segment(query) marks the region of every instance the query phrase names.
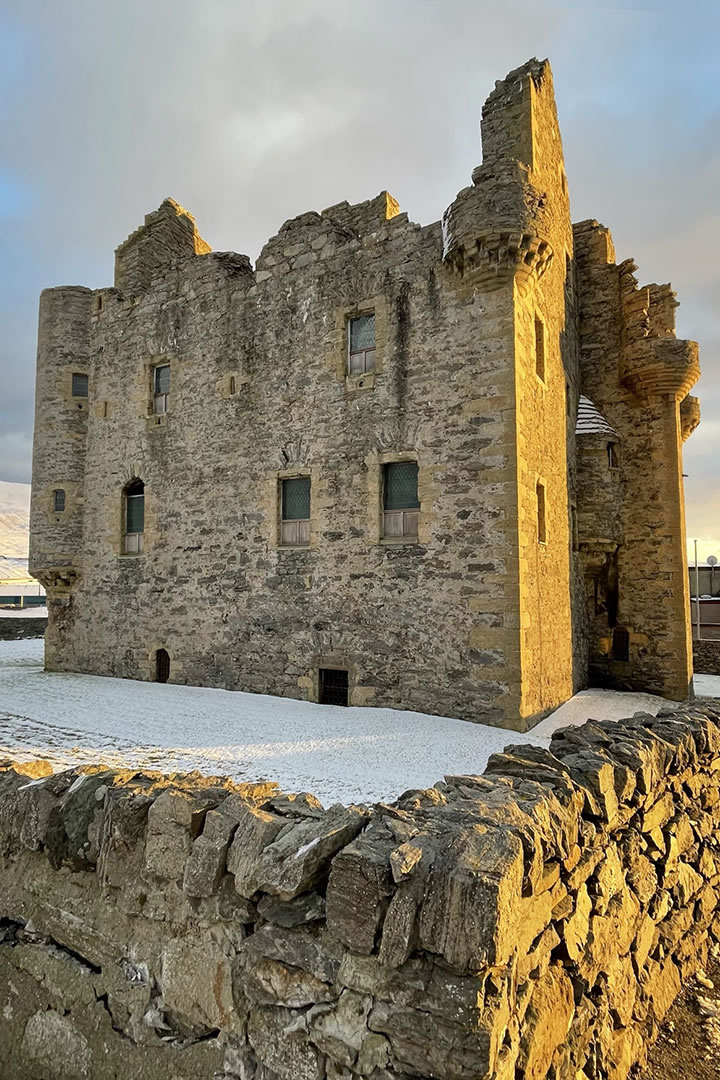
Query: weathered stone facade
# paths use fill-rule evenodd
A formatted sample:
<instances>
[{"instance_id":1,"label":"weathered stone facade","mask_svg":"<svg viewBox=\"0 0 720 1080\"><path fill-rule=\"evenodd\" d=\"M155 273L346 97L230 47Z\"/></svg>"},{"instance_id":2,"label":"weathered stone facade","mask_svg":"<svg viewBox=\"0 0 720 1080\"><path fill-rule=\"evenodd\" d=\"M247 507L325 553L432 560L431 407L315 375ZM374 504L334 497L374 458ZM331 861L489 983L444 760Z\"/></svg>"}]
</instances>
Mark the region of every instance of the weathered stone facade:
<instances>
[{"instance_id":1,"label":"weathered stone facade","mask_svg":"<svg viewBox=\"0 0 720 1080\"><path fill-rule=\"evenodd\" d=\"M698 375L695 345L675 340L669 286L636 287L630 262L615 265L608 231L590 221L573 228L549 64L533 60L497 85L482 111L483 162L438 223L423 227L410 222L387 193L361 205L342 204L290 220L265 246L254 270L246 256L208 251L188 213L169 199L117 251L115 289L48 289L41 298L30 566L48 590L47 668L154 679L158 649L170 654L170 680L318 700L320 669L346 670L350 704L402 707L524 729L597 675L600 679L683 699L691 682L680 441L698 420L688 390ZM383 476L388 463L410 460L418 465L418 536L398 542L381 535ZM279 484L299 475L310 477L309 544L280 545ZM362 313L375 315L375 370L349 375L348 322ZM123 554L124 494L133 480L145 484L144 552ZM609 468L607 439L575 432L580 393L588 395L616 433L616 464ZM156 414L151 385L155 368L170 365L168 411ZM88 375L88 396L73 396L72 374ZM614 626L626 633L627 661L617 641ZM64 510L54 511L57 489L64 491Z\"/></svg>"},{"instance_id":2,"label":"weathered stone facade","mask_svg":"<svg viewBox=\"0 0 720 1080\"><path fill-rule=\"evenodd\" d=\"M580 1080L624 1080L646 1053L681 986L706 960L709 942L720 939L720 713L716 703L558 731L548 750L521 744L491 758L484 776L450 776L430 790L406 792L394 805L324 808L310 795L283 795L271 784L233 786L221 780L125 773L97 767L44 776L43 763L0 767L0 1039L3 1080L393 1080Z\"/></svg>"}]
</instances>

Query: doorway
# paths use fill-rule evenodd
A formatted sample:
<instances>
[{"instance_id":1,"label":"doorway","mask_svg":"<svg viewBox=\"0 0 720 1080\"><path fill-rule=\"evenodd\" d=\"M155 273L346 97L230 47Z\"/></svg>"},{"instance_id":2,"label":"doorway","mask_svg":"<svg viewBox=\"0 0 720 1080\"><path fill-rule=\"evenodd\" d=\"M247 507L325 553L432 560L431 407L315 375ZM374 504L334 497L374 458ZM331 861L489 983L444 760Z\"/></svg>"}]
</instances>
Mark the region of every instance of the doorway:
<instances>
[{"instance_id":1,"label":"doorway","mask_svg":"<svg viewBox=\"0 0 720 1080\"><path fill-rule=\"evenodd\" d=\"M348 671L340 669L328 669L320 668L319 673L319 703L333 705L348 706L348 696L349 692Z\"/></svg>"},{"instance_id":2,"label":"doorway","mask_svg":"<svg viewBox=\"0 0 720 1080\"><path fill-rule=\"evenodd\" d=\"M155 681L159 683L168 683L170 672L170 657L166 650L162 648L156 651L156 674Z\"/></svg>"}]
</instances>

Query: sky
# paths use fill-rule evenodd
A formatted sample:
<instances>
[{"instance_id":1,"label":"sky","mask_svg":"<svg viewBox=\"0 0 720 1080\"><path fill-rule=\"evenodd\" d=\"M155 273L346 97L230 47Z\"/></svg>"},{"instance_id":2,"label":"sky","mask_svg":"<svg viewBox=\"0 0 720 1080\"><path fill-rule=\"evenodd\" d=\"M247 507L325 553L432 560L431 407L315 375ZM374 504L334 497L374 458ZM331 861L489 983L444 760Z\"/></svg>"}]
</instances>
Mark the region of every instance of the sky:
<instances>
[{"instance_id":1,"label":"sky","mask_svg":"<svg viewBox=\"0 0 720 1080\"><path fill-rule=\"evenodd\" d=\"M678 335L700 341L702 424L685 447L688 536L699 538L701 555L720 550L720 73L720 0L497 1L491 0L114 0L0 0L0 327L0 480L28 482L30 475L38 293L58 284L111 285L114 248L169 194L190 210L212 248L256 254L287 218L343 200L360 201L387 187L416 222L436 221L480 161L479 112L495 81L534 55L552 61L574 221L594 217L612 229L618 260L634 257L641 283L672 281L682 305L677 312Z\"/></svg>"}]
</instances>

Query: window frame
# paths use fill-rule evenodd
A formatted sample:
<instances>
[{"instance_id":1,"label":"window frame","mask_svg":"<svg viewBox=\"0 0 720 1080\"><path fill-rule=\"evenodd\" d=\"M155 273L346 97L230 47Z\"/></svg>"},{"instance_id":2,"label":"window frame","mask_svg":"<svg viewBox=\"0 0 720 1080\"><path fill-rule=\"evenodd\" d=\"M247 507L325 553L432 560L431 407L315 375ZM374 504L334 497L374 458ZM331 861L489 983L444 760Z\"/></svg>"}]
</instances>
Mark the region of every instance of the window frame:
<instances>
[{"instance_id":1,"label":"window frame","mask_svg":"<svg viewBox=\"0 0 720 1080\"><path fill-rule=\"evenodd\" d=\"M408 457L382 463L380 481L381 535L382 540L394 542L418 542L419 520L422 507L419 492L419 464L416 459ZM409 464L415 466L416 497L417 505L413 506L386 508L388 471L394 466Z\"/></svg>"},{"instance_id":2,"label":"window frame","mask_svg":"<svg viewBox=\"0 0 720 1080\"><path fill-rule=\"evenodd\" d=\"M542 480L538 479L535 486L536 498L536 519L537 541L539 545L547 545L547 502L546 485Z\"/></svg>"},{"instance_id":3,"label":"window frame","mask_svg":"<svg viewBox=\"0 0 720 1080\"><path fill-rule=\"evenodd\" d=\"M89 374L82 372L71 371L71 397L87 400L89 396ZM76 392L76 379L84 380L84 392Z\"/></svg>"},{"instance_id":4,"label":"window frame","mask_svg":"<svg viewBox=\"0 0 720 1080\"><path fill-rule=\"evenodd\" d=\"M145 485L143 481L137 479L128 483L123 490L123 516L122 555L139 555L144 553L145 497ZM142 498L142 530L130 530L128 527L130 523L130 499ZM143 487L141 491L135 490L139 487Z\"/></svg>"},{"instance_id":5,"label":"window frame","mask_svg":"<svg viewBox=\"0 0 720 1080\"><path fill-rule=\"evenodd\" d=\"M64 513L66 508L66 489L53 489L53 513ZM61 499L62 505L58 507L59 496Z\"/></svg>"},{"instance_id":6,"label":"window frame","mask_svg":"<svg viewBox=\"0 0 720 1080\"><path fill-rule=\"evenodd\" d=\"M608 468L613 472L619 470L619 462L618 445L616 441L610 440L606 446L608 464Z\"/></svg>"},{"instance_id":7,"label":"window frame","mask_svg":"<svg viewBox=\"0 0 720 1080\"><path fill-rule=\"evenodd\" d=\"M171 365L168 361L162 363L153 365L151 378L152 382L152 409L153 415L164 415L168 413L169 409L169 400L171 389ZM168 388L165 392L158 389L158 377L160 372L167 369L168 373Z\"/></svg>"},{"instance_id":8,"label":"window frame","mask_svg":"<svg viewBox=\"0 0 720 1080\"><path fill-rule=\"evenodd\" d=\"M311 538L312 504L312 477L310 473L306 472L278 477L278 517L279 525L278 546L286 548L299 547L306 548L310 546ZM299 480L307 480L307 496L309 516L302 518L290 518L285 516L285 500L286 484Z\"/></svg>"},{"instance_id":9,"label":"window frame","mask_svg":"<svg viewBox=\"0 0 720 1080\"><path fill-rule=\"evenodd\" d=\"M377 323L375 310L367 310L348 315L346 321L347 349L346 374L351 377L361 377L368 374L374 374L377 369ZM372 349L352 350L352 323L371 317L373 321L373 345ZM357 370L353 370L353 359L357 360L358 356L362 358L361 362L362 366Z\"/></svg>"}]
</instances>

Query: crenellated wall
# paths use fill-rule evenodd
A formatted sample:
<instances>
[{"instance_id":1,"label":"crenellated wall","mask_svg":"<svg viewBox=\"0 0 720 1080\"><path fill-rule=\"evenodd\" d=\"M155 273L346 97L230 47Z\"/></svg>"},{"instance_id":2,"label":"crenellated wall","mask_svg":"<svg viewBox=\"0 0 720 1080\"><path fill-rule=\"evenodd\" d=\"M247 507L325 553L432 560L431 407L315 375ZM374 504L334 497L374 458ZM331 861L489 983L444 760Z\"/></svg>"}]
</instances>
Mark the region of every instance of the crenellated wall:
<instances>
[{"instance_id":1,"label":"crenellated wall","mask_svg":"<svg viewBox=\"0 0 720 1080\"><path fill-rule=\"evenodd\" d=\"M555 734L549 751L518 744L491 758L484 776L451 776L426 791L409 791L392 805L323 808L310 794L286 795L267 783L234 786L223 780L86 768L49 776L43 763L0 768L0 1043L6 1080L172 1080L391 1080L395 1077L447 1080L624 1080L645 1055L682 984L705 960L710 939L720 940L720 711L715 704L568 729Z\"/></svg>"}]
</instances>

